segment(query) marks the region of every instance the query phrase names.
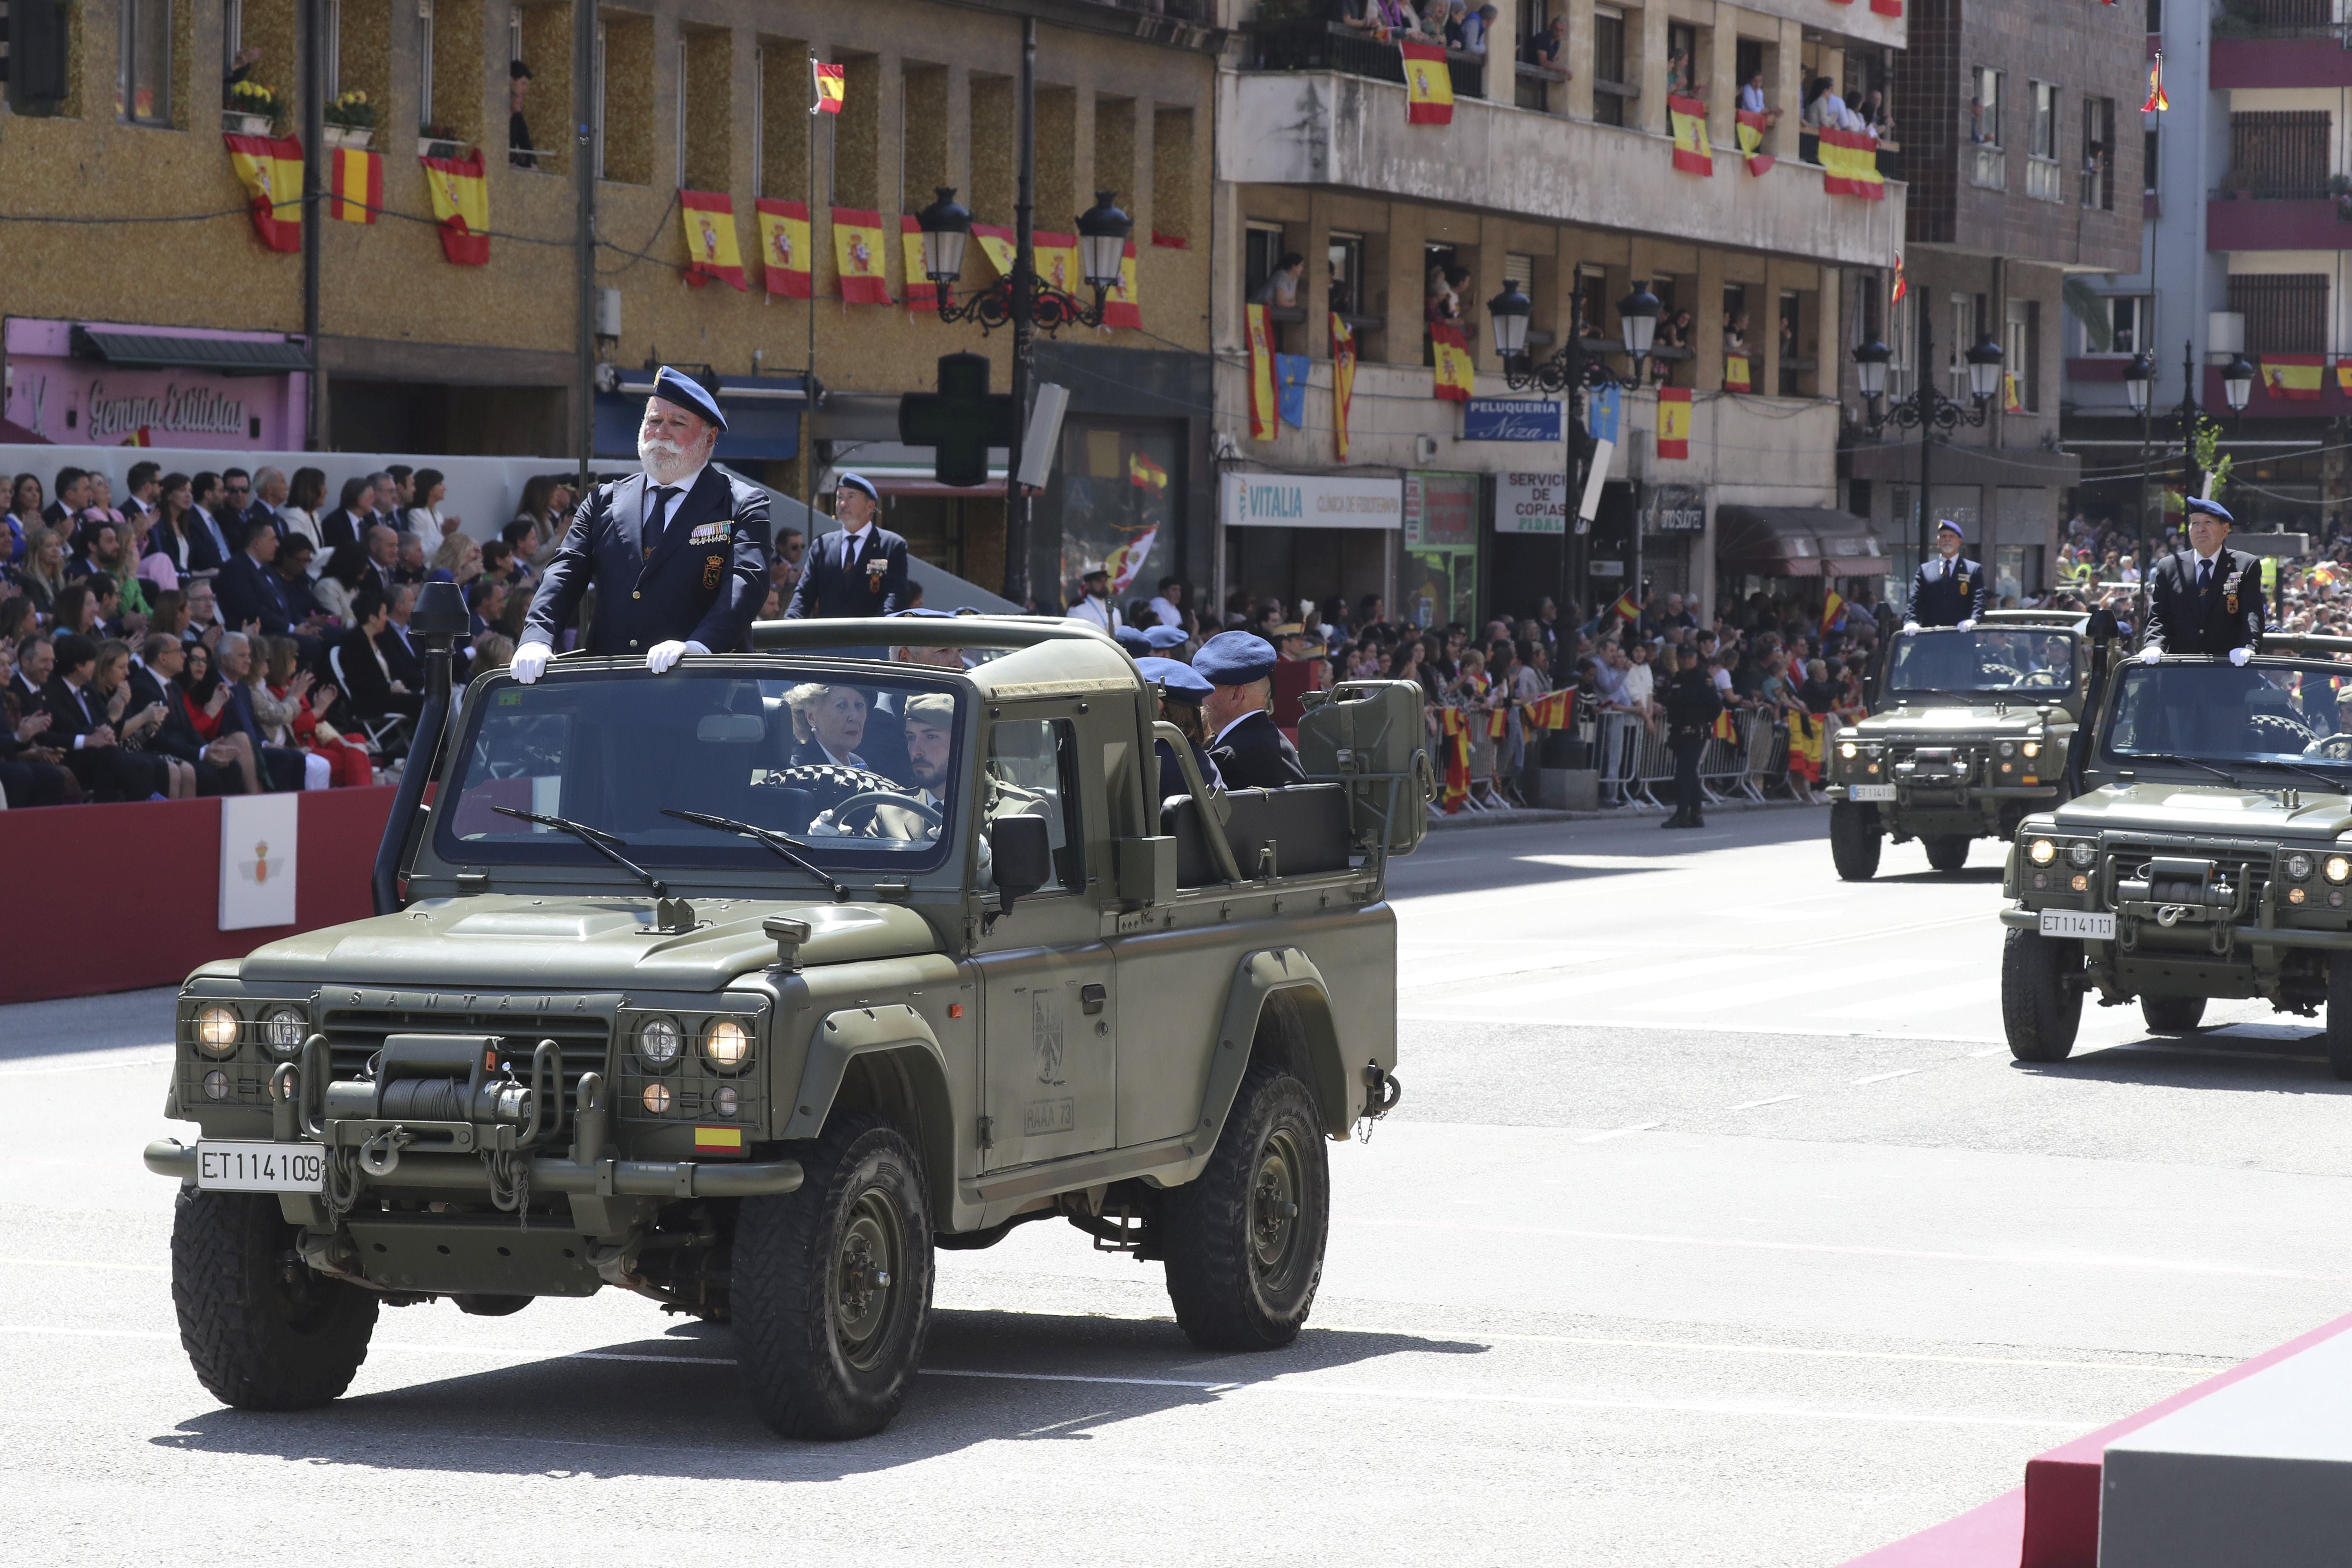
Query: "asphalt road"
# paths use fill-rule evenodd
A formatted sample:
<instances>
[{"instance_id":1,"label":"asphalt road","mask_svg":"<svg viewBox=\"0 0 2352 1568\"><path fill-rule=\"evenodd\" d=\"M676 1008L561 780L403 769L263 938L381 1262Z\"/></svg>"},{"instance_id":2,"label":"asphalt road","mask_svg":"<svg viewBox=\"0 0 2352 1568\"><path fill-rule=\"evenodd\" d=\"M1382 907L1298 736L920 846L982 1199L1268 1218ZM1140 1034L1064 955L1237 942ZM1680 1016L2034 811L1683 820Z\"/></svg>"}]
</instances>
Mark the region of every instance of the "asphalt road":
<instances>
[{"instance_id":1,"label":"asphalt road","mask_svg":"<svg viewBox=\"0 0 2352 1568\"><path fill-rule=\"evenodd\" d=\"M2352 1141L2308 1024L2237 1005L2189 1042L2148 1041L2134 1010L2093 1011L2076 1059L2052 1069L2017 1066L1999 1042L1994 855L1956 878L1931 875L1916 846L1890 850L1878 882L1837 883L1815 812L1721 815L1705 833L1661 834L1651 820L1445 833L1400 868L1404 1104L1369 1142L1332 1148L1337 1226L1314 1325L1292 1351L1251 1358L1196 1353L1170 1322L1156 1268L1091 1252L1077 1232L1034 1226L988 1253L943 1255L927 1375L890 1432L857 1445L803 1447L770 1440L737 1399L728 1336L616 1293L480 1321L443 1303L387 1311L353 1394L325 1411L275 1418L222 1410L194 1382L175 1340L165 1268L170 1190L136 1160L161 1121L167 993L1 1009L0 1468L11 1560L60 1563L253 1559L529 1564L563 1561L1039 1564L1349 1563L1833 1564L2016 1485L2025 1458L2352 1308Z\"/></svg>"}]
</instances>

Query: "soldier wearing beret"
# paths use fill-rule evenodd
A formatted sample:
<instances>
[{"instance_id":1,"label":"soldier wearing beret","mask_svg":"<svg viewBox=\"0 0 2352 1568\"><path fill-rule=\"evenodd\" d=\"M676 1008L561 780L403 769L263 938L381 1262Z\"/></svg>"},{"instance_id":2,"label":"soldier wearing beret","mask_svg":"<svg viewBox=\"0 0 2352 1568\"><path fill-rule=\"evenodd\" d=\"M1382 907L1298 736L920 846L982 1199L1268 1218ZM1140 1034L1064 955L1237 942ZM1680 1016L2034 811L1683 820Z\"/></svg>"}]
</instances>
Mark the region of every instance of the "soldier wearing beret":
<instances>
[{"instance_id":1,"label":"soldier wearing beret","mask_svg":"<svg viewBox=\"0 0 2352 1568\"><path fill-rule=\"evenodd\" d=\"M2226 656L2233 665L2245 665L2263 631L2263 599L2258 558L2225 544L2233 522L2231 514L2216 502L2192 497L2186 500L2190 552L2170 555L2155 565L2149 578L2147 619L2141 658L2151 664L2166 654Z\"/></svg>"},{"instance_id":2,"label":"soldier wearing beret","mask_svg":"<svg viewBox=\"0 0 2352 1568\"><path fill-rule=\"evenodd\" d=\"M1201 743L1205 735L1201 710L1203 701L1214 689L1192 668L1178 660L1154 656L1138 660L1139 670L1159 689L1160 715L1185 735L1204 787L1222 788L1223 782L1215 762ZM1160 798L1191 794L1175 751L1164 737L1154 741L1160 773Z\"/></svg>"},{"instance_id":3,"label":"soldier wearing beret","mask_svg":"<svg viewBox=\"0 0 2352 1568\"><path fill-rule=\"evenodd\" d=\"M1955 626L1964 632L1970 631L1989 605L1989 589L1981 563L1963 556L1964 534L1959 524L1948 519L1938 521L1936 536L1937 557L1923 564L1916 575L1902 630L1906 637L1924 627Z\"/></svg>"},{"instance_id":4,"label":"soldier wearing beret","mask_svg":"<svg viewBox=\"0 0 2352 1568\"><path fill-rule=\"evenodd\" d=\"M1284 787L1307 782L1297 753L1270 716L1272 674L1278 658L1273 647L1263 638L1238 629L1211 637L1195 655L1192 668L1213 687L1202 700L1202 719L1213 737L1208 749L1229 789Z\"/></svg>"},{"instance_id":5,"label":"soldier wearing beret","mask_svg":"<svg viewBox=\"0 0 2352 1568\"><path fill-rule=\"evenodd\" d=\"M536 592L510 668L517 680L530 685L544 672L557 637L593 585L598 604L586 647L592 654L644 658L648 670L664 673L687 654L742 651L749 647L749 628L768 591L770 530L766 490L733 479L710 463L726 421L710 392L672 367L661 368L638 435L642 473L596 487L580 505Z\"/></svg>"},{"instance_id":6,"label":"soldier wearing beret","mask_svg":"<svg viewBox=\"0 0 2352 1568\"><path fill-rule=\"evenodd\" d=\"M801 576L785 612L786 619L887 616L909 605L908 544L902 537L878 525L880 499L877 488L861 474L845 471L836 478L835 514L842 528L815 540L809 548Z\"/></svg>"}]
</instances>

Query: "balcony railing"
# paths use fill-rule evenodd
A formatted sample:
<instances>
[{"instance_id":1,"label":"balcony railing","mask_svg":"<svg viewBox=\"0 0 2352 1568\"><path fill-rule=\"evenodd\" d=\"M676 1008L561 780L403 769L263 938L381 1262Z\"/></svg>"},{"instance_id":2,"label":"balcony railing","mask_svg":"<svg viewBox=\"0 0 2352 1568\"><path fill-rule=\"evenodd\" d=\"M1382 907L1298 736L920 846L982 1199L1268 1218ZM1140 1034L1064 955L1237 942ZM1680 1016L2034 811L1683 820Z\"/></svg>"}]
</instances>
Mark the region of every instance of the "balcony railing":
<instances>
[{"instance_id":1,"label":"balcony railing","mask_svg":"<svg viewBox=\"0 0 2352 1568\"><path fill-rule=\"evenodd\" d=\"M1089 0L1089 3L1142 15L1161 16L1203 26L1214 26L1215 17L1212 0Z\"/></svg>"},{"instance_id":2,"label":"balcony railing","mask_svg":"<svg viewBox=\"0 0 2352 1568\"><path fill-rule=\"evenodd\" d=\"M2332 16L2333 0L2227 0L2212 22L2212 36L2218 39L2245 39L2344 37L2347 25Z\"/></svg>"},{"instance_id":3,"label":"balcony railing","mask_svg":"<svg viewBox=\"0 0 2352 1568\"><path fill-rule=\"evenodd\" d=\"M2062 165L2055 160L2029 156L2026 162L2026 195L2031 198L2052 202L2062 200Z\"/></svg>"},{"instance_id":4,"label":"balcony railing","mask_svg":"<svg viewBox=\"0 0 2352 1568\"><path fill-rule=\"evenodd\" d=\"M1306 21L1252 29L1244 37L1244 68L1271 71L1328 70L1402 85L1405 80L1402 56L1395 41L1382 42L1363 32L1334 23ZM1458 99L1484 99L1485 57L1448 50L1448 60L1454 95Z\"/></svg>"},{"instance_id":5,"label":"balcony railing","mask_svg":"<svg viewBox=\"0 0 2352 1568\"><path fill-rule=\"evenodd\" d=\"M1997 146L1977 144L1969 147L1964 154L1969 181L1972 185L1998 190L2006 188L2006 165L2004 150Z\"/></svg>"}]
</instances>

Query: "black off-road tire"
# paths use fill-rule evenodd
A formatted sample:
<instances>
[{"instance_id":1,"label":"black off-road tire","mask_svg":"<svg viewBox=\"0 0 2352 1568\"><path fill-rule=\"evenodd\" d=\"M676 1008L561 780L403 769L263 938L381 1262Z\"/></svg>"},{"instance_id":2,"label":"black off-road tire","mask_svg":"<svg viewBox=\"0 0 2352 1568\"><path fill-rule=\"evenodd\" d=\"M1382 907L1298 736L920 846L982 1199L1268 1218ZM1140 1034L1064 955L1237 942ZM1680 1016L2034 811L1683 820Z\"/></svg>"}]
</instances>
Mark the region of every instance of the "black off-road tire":
<instances>
[{"instance_id":1,"label":"black off-road tire","mask_svg":"<svg viewBox=\"0 0 2352 1568\"><path fill-rule=\"evenodd\" d=\"M2331 1070L2337 1079L2352 1080L2352 953L2338 952L2331 954L2328 962L2325 1037Z\"/></svg>"},{"instance_id":2,"label":"black off-road tire","mask_svg":"<svg viewBox=\"0 0 2352 1568\"><path fill-rule=\"evenodd\" d=\"M2046 1064L2063 1061L2070 1054L2079 1028L2084 995L2079 981L2084 963L2080 942L2043 937L2036 931L2013 929L2006 933L2001 973L2002 1016L2008 1044L2016 1060Z\"/></svg>"},{"instance_id":3,"label":"black off-road tire","mask_svg":"<svg viewBox=\"0 0 2352 1568\"><path fill-rule=\"evenodd\" d=\"M2140 999L2144 1021L2149 1032L2160 1035L2181 1036L2192 1033L2198 1028L2207 1004L2207 998L2193 996L2162 996L2144 994Z\"/></svg>"},{"instance_id":4,"label":"black off-road tire","mask_svg":"<svg viewBox=\"0 0 2352 1568\"><path fill-rule=\"evenodd\" d=\"M1178 1324L1196 1345L1208 1350L1255 1351L1279 1348L1293 1342L1308 1315L1320 1278L1329 1225L1329 1186L1324 1129L1314 1097L1306 1085L1274 1063L1260 1062L1245 1075L1212 1156L1198 1179L1167 1193L1164 1199L1165 1276Z\"/></svg>"},{"instance_id":5,"label":"black off-road tire","mask_svg":"<svg viewBox=\"0 0 2352 1568\"><path fill-rule=\"evenodd\" d=\"M781 1436L832 1441L874 1435L887 1426L903 1403L924 1347L933 1284L932 1219L919 1156L895 1127L877 1115L852 1113L835 1117L820 1138L795 1149L805 1176L798 1192L742 1200L732 1250L730 1300L742 1382L757 1415Z\"/></svg>"},{"instance_id":6,"label":"black off-road tire","mask_svg":"<svg viewBox=\"0 0 2352 1568\"><path fill-rule=\"evenodd\" d=\"M1830 837L1833 864L1840 878L1849 881L1866 881L1875 877L1885 839L1871 806L1849 802L1834 802L1831 807Z\"/></svg>"},{"instance_id":7,"label":"black off-road tire","mask_svg":"<svg viewBox=\"0 0 2352 1568\"><path fill-rule=\"evenodd\" d=\"M271 1194L207 1192L184 1186L177 1200L172 1241L173 1294L183 1345L203 1387L230 1407L289 1412L323 1405L344 1393L364 1360L380 1304L374 1292L312 1271L297 1249L297 1228L284 1220L278 1200Z\"/></svg>"},{"instance_id":8,"label":"black off-road tire","mask_svg":"<svg viewBox=\"0 0 2352 1568\"><path fill-rule=\"evenodd\" d=\"M1922 843L1931 868L1938 873L1949 874L1964 869L1968 860L1971 841L1967 836L1956 834L1923 835Z\"/></svg>"}]
</instances>

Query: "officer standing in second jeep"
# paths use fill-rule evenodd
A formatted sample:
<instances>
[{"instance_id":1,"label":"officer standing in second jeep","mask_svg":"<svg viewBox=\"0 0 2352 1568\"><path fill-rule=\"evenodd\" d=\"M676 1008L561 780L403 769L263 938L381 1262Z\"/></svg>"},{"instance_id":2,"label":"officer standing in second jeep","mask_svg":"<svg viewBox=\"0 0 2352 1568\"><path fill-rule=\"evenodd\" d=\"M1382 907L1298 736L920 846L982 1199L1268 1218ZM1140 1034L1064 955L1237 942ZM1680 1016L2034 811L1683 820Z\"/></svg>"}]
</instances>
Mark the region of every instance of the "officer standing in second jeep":
<instances>
[{"instance_id":1,"label":"officer standing in second jeep","mask_svg":"<svg viewBox=\"0 0 2352 1568\"><path fill-rule=\"evenodd\" d=\"M2147 623L2140 658L2152 664L2167 654L2226 656L2233 665L2244 666L2263 634L2264 605L2258 557L2226 546L2232 524L2231 515L2217 503L2191 496L2186 501L2190 550L2158 561L2149 577Z\"/></svg>"}]
</instances>

